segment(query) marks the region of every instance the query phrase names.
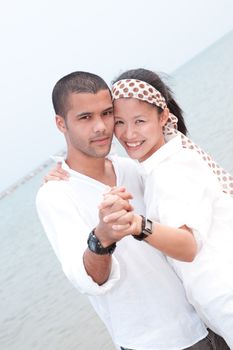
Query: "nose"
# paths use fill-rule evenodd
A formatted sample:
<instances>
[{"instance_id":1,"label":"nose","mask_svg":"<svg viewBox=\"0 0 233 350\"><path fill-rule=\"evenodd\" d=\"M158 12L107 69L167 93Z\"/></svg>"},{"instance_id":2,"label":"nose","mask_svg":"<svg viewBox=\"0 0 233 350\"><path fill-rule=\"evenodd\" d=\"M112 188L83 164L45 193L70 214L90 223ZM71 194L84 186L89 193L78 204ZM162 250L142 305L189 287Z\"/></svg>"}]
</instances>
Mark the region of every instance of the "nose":
<instances>
[{"instance_id":1,"label":"nose","mask_svg":"<svg viewBox=\"0 0 233 350\"><path fill-rule=\"evenodd\" d=\"M134 126L128 124L128 125L125 126L124 131L124 137L128 140L130 140L134 138L135 134L135 130Z\"/></svg>"},{"instance_id":2,"label":"nose","mask_svg":"<svg viewBox=\"0 0 233 350\"><path fill-rule=\"evenodd\" d=\"M100 133L105 131L106 130L106 126L102 118L100 117L102 116L98 116L98 118L97 116L94 124L93 129L95 133Z\"/></svg>"}]
</instances>

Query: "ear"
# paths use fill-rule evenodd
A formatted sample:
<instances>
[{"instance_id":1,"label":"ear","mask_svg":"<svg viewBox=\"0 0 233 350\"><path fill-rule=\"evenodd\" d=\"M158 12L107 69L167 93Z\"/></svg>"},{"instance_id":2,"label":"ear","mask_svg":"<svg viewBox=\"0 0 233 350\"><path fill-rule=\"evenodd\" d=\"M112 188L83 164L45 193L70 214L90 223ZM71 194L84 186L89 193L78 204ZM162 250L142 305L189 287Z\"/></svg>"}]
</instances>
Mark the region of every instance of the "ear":
<instances>
[{"instance_id":1,"label":"ear","mask_svg":"<svg viewBox=\"0 0 233 350\"><path fill-rule=\"evenodd\" d=\"M160 120L162 128L164 126L165 126L169 117L169 113L170 113L169 109L166 107L163 111L160 116Z\"/></svg>"},{"instance_id":2,"label":"ear","mask_svg":"<svg viewBox=\"0 0 233 350\"><path fill-rule=\"evenodd\" d=\"M64 118L59 115L57 115L55 116L56 124L59 130L63 133L65 133L65 132L67 128L66 129L66 124Z\"/></svg>"}]
</instances>

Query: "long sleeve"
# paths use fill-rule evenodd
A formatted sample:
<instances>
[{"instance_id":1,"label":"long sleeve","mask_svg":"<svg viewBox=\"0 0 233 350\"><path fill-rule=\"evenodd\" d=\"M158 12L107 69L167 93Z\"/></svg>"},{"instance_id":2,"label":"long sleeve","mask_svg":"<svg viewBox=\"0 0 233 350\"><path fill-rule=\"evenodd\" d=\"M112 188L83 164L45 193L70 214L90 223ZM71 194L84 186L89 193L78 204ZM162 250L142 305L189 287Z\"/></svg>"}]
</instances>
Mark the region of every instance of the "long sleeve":
<instances>
[{"instance_id":1,"label":"long sleeve","mask_svg":"<svg viewBox=\"0 0 233 350\"><path fill-rule=\"evenodd\" d=\"M100 286L92 280L86 271L83 262L83 254L87 247L87 238L90 231L93 227L86 224L87 218L82 218L77 206L72 197L66 189L67 184L60 182L55 182L44 185L38 192L36 200L36 204L39 217L50 242L62 266L64 273L71 282L80 292L92 295L99 295L107 293L115 284L120 279L119 264L113 255L112 260L112 269L108 281L104 284ZM97 207L92 209L97 211Z\"/></svg>"},{"instance_id":2,"label":"long sleeve","mask_svg":"<svg viewBox=\"0 0 233 350\"><path fill-rule=\"evenodd\" d=\"M162 163L159 167L154 169L148 176L146 183L146 188L145 193L147 212L147 216L159 221L163 224L175 227L179 227L186 225L192 229L198 245L200 249L208 236L208 233L211 226L213 211L213 201L217 191L219 191L219 185L205 163L197 156L192 152L185 150L171 161Z\"/></svg>"}]
</instances>

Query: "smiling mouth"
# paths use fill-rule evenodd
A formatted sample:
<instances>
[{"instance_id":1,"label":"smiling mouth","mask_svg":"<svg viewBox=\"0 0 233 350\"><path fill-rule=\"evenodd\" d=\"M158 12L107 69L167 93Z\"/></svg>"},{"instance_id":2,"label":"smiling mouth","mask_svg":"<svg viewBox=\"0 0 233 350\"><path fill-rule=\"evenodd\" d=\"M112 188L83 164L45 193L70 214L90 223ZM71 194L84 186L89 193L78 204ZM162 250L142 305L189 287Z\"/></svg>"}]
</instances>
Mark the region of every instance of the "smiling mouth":
<instances>
[{"instance_id":1,"label":"smiling mouth","mask_svg":"<svg viewBox=\"0 0 233 350\"><path fill-rule=\"evenodd\" d=\"M140 146L145 142L143 141L140 141L136 142L125 142L126 146L129 148L136 148Z\"/></svg>"}]
</instances>

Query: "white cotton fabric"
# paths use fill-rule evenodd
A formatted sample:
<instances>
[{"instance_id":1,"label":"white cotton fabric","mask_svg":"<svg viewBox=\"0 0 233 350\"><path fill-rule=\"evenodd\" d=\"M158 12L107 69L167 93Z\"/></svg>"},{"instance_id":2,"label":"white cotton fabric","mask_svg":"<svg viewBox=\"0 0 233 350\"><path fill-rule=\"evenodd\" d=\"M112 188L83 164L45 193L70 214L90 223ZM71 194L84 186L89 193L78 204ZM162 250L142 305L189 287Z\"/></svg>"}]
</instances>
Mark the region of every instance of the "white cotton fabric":
<instances>
[{"instance_id":1,"label":"white cotton fabric","mask_svg":"<svg viewBox=\"0 0 233 350\"><path fill-rule=\"evenodd\" d=\"M178 135L169 141L145 161L141 163L145 180L145 194L146 212L148 217L163 224L175 227L186 225L192 229L198 244L199 252L193 263L186 263L167 258L183 282L185 287L188 298L209 327L225 338L229 345L233 350L233 198L229 195L223 193L221 185L206 162L200 158L198 154L189 149L182 148L182 136Z\"/></svg>"},{"instance_id":2,"label":"white cotton fabric","mask_svg":"<svg viewBox=\"0 0 233 350\"><path fill-rule=\"evenodd\" d=\"M205 337L207 333L203 323L201 322L193 308L187 301L183 287L179 279L167 262L163 254L144 242L140 242L129 236L117 243L117 247L114 253L111 274L107 282L101 286L95 283L87 274L83 265L83 254L87 246L87 238L89 233L98 223L98 206L106 189L105 185L86 176L71 170L63 161L63 166L71 175L69 181L51 181L43 185L37 196L37 207L40 218L49 239L67 277L80 292L88 294L90 301L108 329L116 345L139 350L174 350L183 349L192 345ZM111 157L117 177L117 185L123 185L134 195L133 205L136 212L144 214L142 182L136 163L128 158Z\"/></svg>"}]
</instances>

